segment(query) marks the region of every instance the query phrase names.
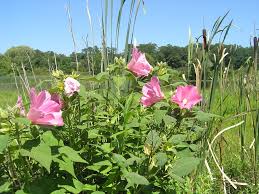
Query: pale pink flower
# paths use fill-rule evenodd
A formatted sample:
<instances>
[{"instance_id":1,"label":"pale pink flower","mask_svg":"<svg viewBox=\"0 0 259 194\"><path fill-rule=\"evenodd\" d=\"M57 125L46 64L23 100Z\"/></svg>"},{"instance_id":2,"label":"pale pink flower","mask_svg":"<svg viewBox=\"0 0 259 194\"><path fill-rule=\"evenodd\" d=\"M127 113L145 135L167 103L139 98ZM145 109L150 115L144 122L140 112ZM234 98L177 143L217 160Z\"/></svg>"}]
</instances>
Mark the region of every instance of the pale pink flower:
<instances>
[{"instance_id":1,"label":"pale pink flower","mask_svg":"<svg viewBox=\"0 0 259 194\"><path fill-rule=\"evenodd\" d=\"M22 116L25 116L26 115L25 110L25 108L22 101L22 97L20 96L19 95L17 101L16 106L19 110L19 114Z\"/></svg>"},{"instance_id":2,"label":"pale pink flower","mask_svg":"<svg viewBox=\"0 0 259 194\"><path fill-rule=\"evenodd\" d=\"M129 63L128 64L127 68L132 72L138 77L144 77L148 76L150 72L151 72L153 68L152 67L146 59L145 54L141 53L135 46L132 51L132 57Z\"/></svg>"},{"instance_id":3,"label":"pale pink flower","mask_svg":"<svg viewBox=\"0 0 259 194\"><path fill-rule=\"evenodd\" d=\"M30 109L27 115L27 118L34 124L44 125L49 126L62 126L64 125L62 116L61 105L55 101L51 99L51 96L49 92L45 90L41 91L37 96L37 94L34 88L33 87L30 91L30 100L31 104L30 105Z\"/></svg>"},{"instance_id":4,"label":"pale pink flower","mask_svg":"<svg viewBox=\"0 0 259 194\"><path fill-rule=\"evenodd\" d=\"M69 97L73 96L75 92L79 92L80 90L80 83L76 80L73 78L69 77L67 78L66 78L64 82L65 86L65 94Z\"/></svg>"},{"instance_id":5,"label":"pale pink flower","mask_svg":"<svg viewBox=\"0 0 259 194\"><path fill-rule=\"evenodd\" d=\"M191 108L202 100L202 98L196 86L188 85L186 86L178 86L176 91L174 95L171 97L171 101L177 104L178 104L181 109L191 109Z\"/></svg>"},{"instance_id":6,"label":"pale pink flower","mask_svg":"<svg viewBox=\"0 0 259 194\"><path fill-rule=\"evenodd\" d=\"M152 105L157 102L162 101L160 100L164 99L164 95L160 88L159 79L155 76L151 78L151 81L145 84L142 89L143 96L141 98L141 104L145 107L151 106Z\"/></svg>"}]
</instances>

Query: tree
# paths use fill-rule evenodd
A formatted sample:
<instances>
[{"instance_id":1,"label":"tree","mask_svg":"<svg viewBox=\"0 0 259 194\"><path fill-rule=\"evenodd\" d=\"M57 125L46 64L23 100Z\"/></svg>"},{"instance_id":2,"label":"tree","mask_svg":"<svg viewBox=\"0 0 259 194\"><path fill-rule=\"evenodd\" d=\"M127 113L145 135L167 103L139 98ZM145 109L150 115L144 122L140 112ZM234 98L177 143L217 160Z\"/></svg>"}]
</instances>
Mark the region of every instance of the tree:
<instances>
[{"instance_id":1,"label":"tree","mask_svg":"<svg viewBox=\"0 0 259 194\"><path fill-rule=\"evenodd\" d=\"M23 62L24 66L28 68L29 66L29 59L28 57L32 58L34 56L35 52L33 49L27 46L16 46L18 47L13 47L9 49L5 52L5 56L8 56L11 60L16 66L20 67Z\"/></svg>"}]
</instances>

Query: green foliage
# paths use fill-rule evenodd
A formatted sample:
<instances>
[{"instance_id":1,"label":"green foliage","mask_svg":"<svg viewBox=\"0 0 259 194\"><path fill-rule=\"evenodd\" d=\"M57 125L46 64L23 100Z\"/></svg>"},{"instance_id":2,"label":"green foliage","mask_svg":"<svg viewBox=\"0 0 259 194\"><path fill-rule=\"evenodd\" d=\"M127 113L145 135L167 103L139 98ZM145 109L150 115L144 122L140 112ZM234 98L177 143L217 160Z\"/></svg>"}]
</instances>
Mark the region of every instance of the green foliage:
<instances>
[{"instance_id":1,"label":"green foliage","mask_svg":"<svg viewBox=\"0 0 259 194\"><path fill-rule=\"evenodd\" d=\"M139 102L141 96L140 89L147 79L137 79L125 69L125 61L121 59L115 59L115 63L109 66L106 71L95 76L85 78L88 82L95 83L95 87L89 91L81 84L81 91L70 98L63 96L64 101L63 118L65 123L64 127L50 127L46 128L35 126L26 119L7 111L2 117L9 118L10 129L0 136L3 161L7 166L13 163L13 172L20 172L9 175L15 179L4 178L11 183L15 191L19 192L56 193L81 193L85 192L102 193L114 193L127 192L131 193L154 192L170 192L176 189L175 184L179 181L183 182L191 173L195 174L195 170L202 159L198 157L201 152L197 137L203 128L199 118L194 115L202 115L202 111L182 111L169 102L165 100L149 108L143 108ZM68 76L59 71L54 71L53 85L49 91L62 93L64 88L59 86L63 79ZM169 78L161 82L168 83L171 78L166 64L162 64L154 69L153 73ZM48 184L51 183L47 191L43 191L42 184ZM200 127L200 130L194 131L190 130L189 124L193 127ZM126 77L118 77L118 72L123 73ZM78 77L74 73L70 76ZM12 180L19 180L18 184Z\"/></svg>"},{"instance_id":2,"label":"green foliage","mask_svg":"<svg viewBox=\"0 0 259 194\"><path fill-rule=\"evenodd\" d=\"M2 153L7 146L8 144L9 139L9 135L7 134L5 135L0 135L0 153Z\"/></svg>"}]
</instances>

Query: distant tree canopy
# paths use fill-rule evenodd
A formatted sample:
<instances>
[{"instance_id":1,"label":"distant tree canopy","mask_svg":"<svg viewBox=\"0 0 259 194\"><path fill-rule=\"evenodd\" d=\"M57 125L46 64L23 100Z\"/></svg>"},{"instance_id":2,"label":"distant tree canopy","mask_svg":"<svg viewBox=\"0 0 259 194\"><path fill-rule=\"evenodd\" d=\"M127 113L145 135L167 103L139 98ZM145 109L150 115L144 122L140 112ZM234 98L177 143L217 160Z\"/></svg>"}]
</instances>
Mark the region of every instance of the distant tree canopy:
<instances>
[{"instance_id":1,"label":"distant tree canopy","mask_svg":"<svg viewBox=\"0 0 259 194\"><path fill-rule=\"evenodd\" d=\"M22 63L26 70L30 70L32 65L34 69L35 73L40 74L45 73L52 70L57 65L59 69L60 69L68 73L75 69L76 67L75 55L72 53L68 56L62 54L58 54L51 51L44 52L37 49L35 50L27 46L16 46L18 47L13 47L7 50L4 54L0 54L0 75L6 75L12 73L12 65L19 69L22 69ZM175 69L181 69L186 68L188 59L187 52L188 48L186 47L175 46L168 44L163 46L159 46L154 43L149 43L145 44L139 44L138 49L145 53L147 59L153 66L157 63L162 61L167 63L171 67ZM95 72L95 74L100 72L100 65L102 62L102 54L101 49L96 46L83 49L81 52L77 53L79 65L81 71L90 72ZM223 45L228 51L235 50L234 52L231 52L231 57L232 63L236 69L243 65L248 57L252 55L252 49L250 48L233 45ZM111 60L112 56L124 56L123 53L119 53L115 54L115 49L107 48L107 54ZM217 48L217 45L214 45L210 48L216 52Z\"/></svg>"}]
</instances>

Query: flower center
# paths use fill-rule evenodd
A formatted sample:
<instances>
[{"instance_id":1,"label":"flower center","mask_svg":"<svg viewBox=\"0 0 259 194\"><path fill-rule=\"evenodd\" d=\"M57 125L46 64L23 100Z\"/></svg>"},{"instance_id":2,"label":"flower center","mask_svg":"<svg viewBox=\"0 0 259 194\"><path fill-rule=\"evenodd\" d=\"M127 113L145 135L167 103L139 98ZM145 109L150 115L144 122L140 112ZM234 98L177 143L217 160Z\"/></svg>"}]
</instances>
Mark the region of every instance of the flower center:
<instances>
[{"instance_id":1,"label":"flower center","mask_svg":"<svg viewBox=\"0 0 259 194\"><path fill-rule=\"evenodd\" d=\"M188 101L187 100L185 97L182 102L185 106L186 105Z\"/></svg>"}]
</instances>

